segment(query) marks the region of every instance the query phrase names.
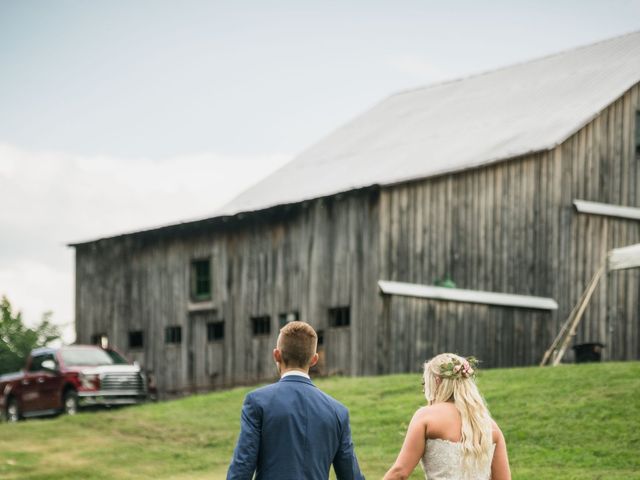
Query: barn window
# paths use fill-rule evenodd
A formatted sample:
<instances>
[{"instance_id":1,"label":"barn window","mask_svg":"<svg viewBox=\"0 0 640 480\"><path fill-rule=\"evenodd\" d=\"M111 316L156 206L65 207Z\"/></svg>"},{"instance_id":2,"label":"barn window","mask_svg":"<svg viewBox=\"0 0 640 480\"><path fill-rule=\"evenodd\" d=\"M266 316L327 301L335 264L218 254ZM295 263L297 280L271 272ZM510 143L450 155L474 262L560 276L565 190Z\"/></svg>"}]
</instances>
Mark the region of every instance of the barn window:
<instances>
[{"instance_id":1,"label":"barn window","mask_svg":"<svg viewBox=\"0 0 640 480\"><path fill-rule=\"evenodd\" d=\"M636 110L635 129L635 147L636 155L640 157L640 110L638 110L637 112Z\"/></svg>"},{"instance_id":2,"label":"barn window","mask_svg":"<svg viewBox=\"0 0 640 480\"><path fill-rule=\"evenodd\" d=\"M129 331L129 348L131 349L142 348L144 345L144 338L143 331L139 330L134 331Z\"/></svg>"},{"instance_id":3,"label":"barn window","mask_svg":"<svg viewBox=\"0 0 640 480\"><path fill-rule=\"evenodd\" d=\"M252 317L251 320L252 324L253 334L255 336L269 335L271 330L271 320L270 316L260 316L256 317Z\"/></svg>"},{"instance_id":4,"label":"barn window","mask_svg":"<svg viewBox=\"0 0 640 480\"><path fill-rule=\"evenodd\" d=\"M335 307L329 309L329 325L332 327L348 327L350 324L350 306L343 306L341 307Z\"/></svg>"},{"instance_id":5,"label":"barn window","mask_svg":"<svg viewBox=\"0 0 640 480\"><path fill-rule=\"evenodd\" d=\"M297 311L292 311L294 312L283 313L279 314L278 319L279 317L279 328L282 328L288 323L299 320L299 312Z\"/></svg>"},{"instance_id":6,"label":"barn window","mask_svg":"<svg viewBox=\"0 0 640 480\"><path fill-rule=\"evenodd\" d=\"M106 348L109 346L109 342L108 337L106 333L98 333L91 335L91 339L90 342L92 345L96 345L102 348Z\"/></svg>"},{"instance_id":7,"label":"barn window","mask_svg":"<svg viewBox=\"0 0 640 480\"><path fill-rule=\"evenodd\" d=\"M182 340L182 335L181 326L169 326L165 328L165 344L180 344Z\"/></svg>"},{"instance_id":8,"label":"barn window","mask_svg":"<svg viewBox=\"0 0 640 480\"><path fill-rule=\"evenodd\" d=\"M224 339L224 321L218 321L212 322L207 323L207 340L210 342L219 341Z\"/></svg>"},{"instance_id":9,"label":"barn window","mask_svg":"<svg viewBox=\"0 0 640 480\"><path fill-rule=\"evenodd\" d=\"M323 346L324 344L324 331L322 330L318 330L317 333L318 340L317 341L317 345L319 346Z\"/></svg>"},{"instance_id":10,"label":"barn window","mask_svg":"<svg viewBox=\"0 0 640 480\"><path fill-rule=\"evenodd\" d=\"M211 282L210 259L205 259L203 260L196 260L192 261L191 276L191 295L193 300L202 301L211 299Z\"/></svg>"}]
</instances>

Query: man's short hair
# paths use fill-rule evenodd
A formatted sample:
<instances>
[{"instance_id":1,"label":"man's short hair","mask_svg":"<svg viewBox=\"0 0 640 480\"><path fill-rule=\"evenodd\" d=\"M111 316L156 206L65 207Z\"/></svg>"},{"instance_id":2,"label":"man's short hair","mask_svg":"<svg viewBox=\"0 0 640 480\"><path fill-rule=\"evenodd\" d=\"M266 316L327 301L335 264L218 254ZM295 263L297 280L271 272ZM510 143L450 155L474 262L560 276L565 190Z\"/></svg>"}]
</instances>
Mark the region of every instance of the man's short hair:
<instances>
[{"instance_id":1,"label":"man's short hair","mask_svg":"<svg viewBox=\"0 0 640 480\"><path fill-rule=\"evenodd\" d=\"M293 368L308 368L316 352L317 344L317 335L315 331L309 324L299 321L294 321L287 324L280 330L280 334L278 342L278 348L281 353L283 363L288 367Z\"/></svg>"}]
</instances>

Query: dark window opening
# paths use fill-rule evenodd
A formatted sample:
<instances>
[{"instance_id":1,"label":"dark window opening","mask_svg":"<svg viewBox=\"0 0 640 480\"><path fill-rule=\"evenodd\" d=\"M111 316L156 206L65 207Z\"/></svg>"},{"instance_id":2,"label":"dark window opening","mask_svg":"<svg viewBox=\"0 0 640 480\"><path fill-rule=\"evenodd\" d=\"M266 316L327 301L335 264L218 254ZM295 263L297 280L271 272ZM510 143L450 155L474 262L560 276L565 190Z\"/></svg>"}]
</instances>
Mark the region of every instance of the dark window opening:
<instances>
[{"instance_id":1,"label":"dark window opening","mask_svg":"<svg viewBox=\"0 0 640 480\"><path fill-rule=\"evenodd\" d=\"M215 322L211 322L207 323L207 338L209 342L224 340L224 321L217 321Z\"/></svg>"},{"instance_id":2,"label":"dark window opening","mask_svg":"<svg viewBox=\"0 0 640 480\"><path fill-rule=\"evenodd\" d=\"M318 340L317 343L318 347L323 346L324 344L324 332L323 330L319 330L315 333L317 333Z\"/></svg>"},{"instance_id":3,"label":"dark window opening","mask_svg":"<svg viewBox=\"0 0 640 480\"><path fill-rule=\"evenodd\" d=\"M278 315L279 321L279 328L283 328L286 324L291 322L294 321L299 321L299 313L298 311L294 311L292 312L282 313Z\"/></svg>"},{"instance_id":4,"label":"dark window opening","mask_svg":"<svg viewBox=\"0 0 640 480\"><path fill-rule=\"evenodd\" d=\"M191 277L191 295L193 299L199 301L211 299L211 282L210 259L205 260L196 260L192 262Z\"/></svg>"},{"instance_id":5,"label":"dark window opening","mask_svg":"<svg viewBox=\"0 0 640 480\"><path fill-rule=\"evenodd\" d=\"M165 328L165 343L170 344L180 344L182 340L182 335L181 326L169 326Z\"/></svg>"},{"instance_id":6,"label":"dark window opening","mask_svg":"<svg viewBox=\"0 0 640 480\"><path fill-rule=\"evenodd\" d=\"M270 316L259 316L257 317L253 317L251 318L253 334L254 336L269 335L271 330L271 320Z\"/></svg>"},{"instance_id":7,"label":"dark window opening","mask_svg":"<svg viewBox=\"0 0 640 480\"><path fill-rule=\"evenodd\" d=\"M143 331L137 330L139 331L130 331L129 334L129 349L143 348L144 344L144 338Z\"/></svg>"},{"instance_id":8,"label":"dark window opening","mask_svg":"<svg viewBox=\"0 0 640 480\"><path fill-rule=\"evenodd\" d=\"M350 306L345 306L343 307L337 307L329 309L329 325L332 327L346 327L350 326Z\"/></svg>"}]
</instances>

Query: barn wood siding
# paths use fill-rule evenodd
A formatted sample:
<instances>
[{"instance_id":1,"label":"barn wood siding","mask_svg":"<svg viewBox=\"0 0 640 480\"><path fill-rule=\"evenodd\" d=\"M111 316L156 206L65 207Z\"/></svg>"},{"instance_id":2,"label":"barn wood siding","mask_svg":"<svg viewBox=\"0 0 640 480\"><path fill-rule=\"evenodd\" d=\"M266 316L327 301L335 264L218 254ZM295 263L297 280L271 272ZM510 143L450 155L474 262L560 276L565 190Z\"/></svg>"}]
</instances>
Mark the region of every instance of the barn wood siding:
<instances>
[{"instance_id":1,"label":"barn wood siding","mask_svg":"<svg viewBox=\"0 0 640 480\"><path fill-rule=\"evenodd\" d=\"M167 393L211 388L274 378L277 373L271 355L278 333L278 314L297 310L302 320L325 332L324 373L375 373L376 338L368 333L377 323L376 301L378 220L376 189L309 202L292 209L275 220L264 221L259 218L223 230L166 239L162 237L150 239L127 236L78 246L76 266L76 301L78 341L88 343L94 332L106 332L112 344L156 373L159 390ZM189 279L191 259L211 257L212 301L194 305L189 299ZM330 328L328 324L328 307L351 306L351 327ZM225 337L223 342L207 343L206 322L215 320L225 320ZM253 337L250 318L262 315L271 316L271 334ZM169 325L181 325L182 345L164 345L164 328ZM144 350L128 351L128 330L145 331ZM190 312L190 305L205 308Z\"/></svg>"},{"instance_id":2,"label":"barn wood siding","mask_svg":"<svg viewBox=\"0 0 640 480\"><path fill-rule=\"evenodd\" d=\"M432 284L439 279L450 278L461 288L551 297L558 301L559 309L554 312L541 312L412 299L389 298L380 309L388 334L381 347L392 356L391 371L411 369L429 355L451 348L483 356L489 366L532 364L538 362L609 249L640 242L640 221L578 214L571 203L576 199L640 207L640 159L636 158L634 140L635 113L640 107L638 98L640 87L636 85L586 126L553 151L539 153L478 169L404 184L382 190L380 201L380 279ZM640 359L639 329L640 319L640 269L609 273L593 298L578 331L576 343L600 341L606 344L605 359Z\"/></svg>"},{"instance_id":3,"label":"barn wood siding","mask_svg":"<svg viewBox=\"0 0 640 480\"><path fill-rule=\"evenodd\" d=\"M390 348L388 357L389 373L410 372L419 372L425 360L444 352L456 352L463 355L474 355L483 360L483 367L518 366L531 365L538 361L534 347L535 343L530 342L530 336L538 336L548 321L547 313L543 311L465 303L445 302L435 300L404 297L388 297L394 312L393 320L390 324L390 337L402 344L403 348Z\"/></svg>"}]
</instances>

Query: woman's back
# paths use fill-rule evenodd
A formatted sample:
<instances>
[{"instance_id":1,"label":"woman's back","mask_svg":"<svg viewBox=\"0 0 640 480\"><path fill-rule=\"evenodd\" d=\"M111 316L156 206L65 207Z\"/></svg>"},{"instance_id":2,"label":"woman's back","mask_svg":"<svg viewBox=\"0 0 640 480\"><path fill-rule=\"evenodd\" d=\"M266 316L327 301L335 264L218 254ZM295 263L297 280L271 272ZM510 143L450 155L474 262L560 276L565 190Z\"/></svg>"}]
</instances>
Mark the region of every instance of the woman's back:
<instances>
[{"instance_id":1,"label":"woman's back","mask_svg":"<svg viewBox=\"0 0 640 480\"><path fill-rule=\"evenodd\" d=\"M422 467L428 480L466 480L470 477L465 477L463 466L463 453L461 443L440 439L427 439L426 443L425 452L421 460ZM474 480L490 480L491 476L491 464L487 463L474 473L471 478ZM490 456L493 457L495 449L495 444L492 444Z\"/></svg>"},{"instance_id":2,"label":"woman's back","mask_svg":"<svg viewBox=\"0 0 640 480\"><path fill-rule=\"evenodd\" d=\"M462 421L460 413L453 403L448 402L434 404L425 408L426 436L426 442L424 454L421 459L421 464L428 480L461 480L465 479L463 467L463 453L461 441L462 437ZM479 471L474 472L473 480L489 480L491 476L491 461L482 466ZM489 457L492 458L495 450L495 443L491 444Z\"/></svg>"}]
</instances>

